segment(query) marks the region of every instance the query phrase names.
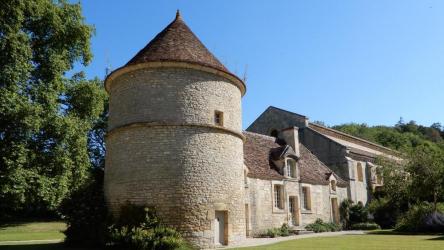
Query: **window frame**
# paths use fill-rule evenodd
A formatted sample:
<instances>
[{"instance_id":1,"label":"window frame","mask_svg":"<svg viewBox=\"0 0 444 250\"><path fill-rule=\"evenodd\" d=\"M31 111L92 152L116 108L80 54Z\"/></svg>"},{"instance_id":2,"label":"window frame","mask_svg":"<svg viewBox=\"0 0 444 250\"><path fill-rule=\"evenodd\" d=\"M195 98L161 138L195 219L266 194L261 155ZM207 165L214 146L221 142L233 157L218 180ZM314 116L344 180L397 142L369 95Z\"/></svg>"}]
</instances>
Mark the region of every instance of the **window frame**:
<instances>
[{"instance_id":1,"label":"window frame","mask_svg":"<svg viewBox=\"0 0 444 250\"><path fill-rule=\"evenodd\" d=\"M216 110L215 109L214 116L214 122L216 126L224 126L224 113L222 111Z\"/></svg>"},{"instance_id":2,"label":"window frame","mask_svg":"<svg viewBox=\"0 0 444 250\"><path fill-rule=\"evenodd\" d=\"M284 205L284 185L280 184L273 184L273 208L275 209L282 210L285 208Z\"/></svg>"},{"instance_id":3,"label":"window frame","mask_svg":"<svg viewBox=\"0 0 444 250\"><path fill-rule=\"evenodd\" d=\"M360 182L364 182L364 172L363 167L361 162L358 162L357 165L357 180Z\"/></svg>"},{"instance_id":4,"label":"window frame","mask_svg":"<svg viewBox=\"0 0 444 250\"><path fill-rule=\"evenodd\" d=\"M301 207L303 211L307 212L311 212L312 208L311 199L311 188L308 186L302 186L301 189L301 203L302 201Z\"/></svg>"},{"instance_id":5,"label":"window frame","mask_svg":"<svg viewBox=\"0 0 444 250\"><path fill-rule=\"evenodd\" d=\"M286 168L285 175L286 177L291 178L297 178L298 171L297 166L297 162L293 159L287 158L285 161ZM291 164L292 163L294 164Z\"/></svg>"}]
</instances>

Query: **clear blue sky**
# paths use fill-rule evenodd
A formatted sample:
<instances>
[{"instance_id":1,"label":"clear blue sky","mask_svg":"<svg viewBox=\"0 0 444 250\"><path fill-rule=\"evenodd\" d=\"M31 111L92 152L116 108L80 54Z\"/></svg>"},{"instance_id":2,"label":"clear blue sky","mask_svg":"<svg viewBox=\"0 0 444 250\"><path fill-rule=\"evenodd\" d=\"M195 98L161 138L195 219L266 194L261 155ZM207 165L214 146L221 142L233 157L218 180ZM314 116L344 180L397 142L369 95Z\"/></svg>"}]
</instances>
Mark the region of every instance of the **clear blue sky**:
<instances>
[{"instance_id":1,"label":"clear blue sky","mask_svg":"<svg viewBox=\"0 0 444 250\"><path fill-rule=\"evenodd\" d=\"M227 1L186 1L180 0L160 1L134 0L128 1L106 0L81 1L86 22L95 26L97 32L92 40L94 60L86 69L79 67L75 70L85 70L87 77L103 77L108 60L113 70L126 63L174 18L176 9L180 10L185 21L200 39L227 68L242 77L247 65L247 93L243 99L243 123L244 129L270 105L306 115L312 120L320 120L330 125L354 122L372 125L394 125L401 116L406 120L416 120L419 124L429 125L435 122L444 123L444 1L440 0L321 0L261 1L257 0Z\"/></svg>"}]
</instances>

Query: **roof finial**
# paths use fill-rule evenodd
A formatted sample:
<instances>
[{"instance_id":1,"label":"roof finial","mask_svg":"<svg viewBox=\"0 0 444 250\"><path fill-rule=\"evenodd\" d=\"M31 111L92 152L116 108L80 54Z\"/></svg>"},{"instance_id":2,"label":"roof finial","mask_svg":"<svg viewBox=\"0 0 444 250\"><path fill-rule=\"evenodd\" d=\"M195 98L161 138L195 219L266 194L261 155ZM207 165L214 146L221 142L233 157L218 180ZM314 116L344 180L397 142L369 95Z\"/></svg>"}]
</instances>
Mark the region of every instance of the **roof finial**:
<instances>
[{"instance_id":1,"label":"roof finial","mask_svg":"<svg viewBox=\"0 0 444 250\"><path fill-rule=\"evenodd\" d=\"M181 17L179 9L177 9L176 14L176 19L175 17L176 20L181 19Z\"/></svg>"}]
</instances>

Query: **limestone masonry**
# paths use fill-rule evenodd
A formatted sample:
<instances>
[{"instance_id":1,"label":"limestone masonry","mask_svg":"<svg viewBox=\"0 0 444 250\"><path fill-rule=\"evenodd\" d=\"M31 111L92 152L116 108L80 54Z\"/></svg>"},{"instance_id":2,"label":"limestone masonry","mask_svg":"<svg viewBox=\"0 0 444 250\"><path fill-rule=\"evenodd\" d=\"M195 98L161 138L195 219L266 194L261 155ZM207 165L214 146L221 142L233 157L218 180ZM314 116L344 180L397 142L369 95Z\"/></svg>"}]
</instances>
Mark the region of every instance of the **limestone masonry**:
<instances>
[{"instance_id":1,"label":"limestone masonry","mask_svg":"<svg viewBox=\"0 0 444 250\"><path fill-rule=\"evenodd\" d=\"M267 110L243 133L241 121L241 99L246 90L245 85L239 78L227 70L205 47L177 14L175 19L129 62L109 75L104 83L110 97L108 133L106 139L105 193L107 202L112 212L117 215L121 205L128 202L153 207L165 223L176 228L195 246L204 250L240 242L245 239L262 233L269 228L278 227L285 223L296 229L301 229L318 218L339 223L338 205L346 198L367 203L370 188L382 185L382 179L376 176L374 160L380 155L395 157L395 153L385 148L309 122L305 116L271 107Z\"/></svg>"}]
</instances>

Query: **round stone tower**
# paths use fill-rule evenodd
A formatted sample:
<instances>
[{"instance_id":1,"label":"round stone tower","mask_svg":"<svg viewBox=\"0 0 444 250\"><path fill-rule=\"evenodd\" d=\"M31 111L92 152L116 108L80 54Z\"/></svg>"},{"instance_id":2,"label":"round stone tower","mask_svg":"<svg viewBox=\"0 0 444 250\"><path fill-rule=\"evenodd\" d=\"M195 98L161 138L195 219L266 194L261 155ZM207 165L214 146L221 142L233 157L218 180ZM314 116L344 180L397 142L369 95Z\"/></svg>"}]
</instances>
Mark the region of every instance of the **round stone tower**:
<instances>
[{"instance_id":1,"label":"round stone tower","mask_svg":"<svg viewBox=\"0 0 444 250\"><path fill-rule=\"evenodd\" d=\"M230 244L245 239L245 218L243 166L243 137L241 129L241 98L246 90L243 82L224 67L205 47L186 25L177 12L176 18L144 48L124 66L111 73L106 79L105 86L110 96L108 133L106 139L105 195L112 213L117 214L121 205L127 202L154 207L159 215L165 223L178 229L192 243L201 248L212 248L220 244Z\"/></svg>"}]
</instances>

